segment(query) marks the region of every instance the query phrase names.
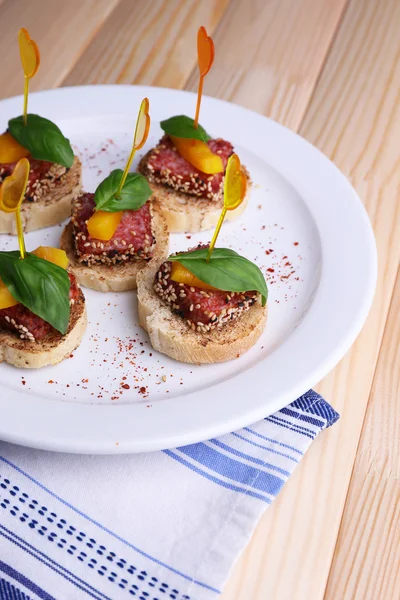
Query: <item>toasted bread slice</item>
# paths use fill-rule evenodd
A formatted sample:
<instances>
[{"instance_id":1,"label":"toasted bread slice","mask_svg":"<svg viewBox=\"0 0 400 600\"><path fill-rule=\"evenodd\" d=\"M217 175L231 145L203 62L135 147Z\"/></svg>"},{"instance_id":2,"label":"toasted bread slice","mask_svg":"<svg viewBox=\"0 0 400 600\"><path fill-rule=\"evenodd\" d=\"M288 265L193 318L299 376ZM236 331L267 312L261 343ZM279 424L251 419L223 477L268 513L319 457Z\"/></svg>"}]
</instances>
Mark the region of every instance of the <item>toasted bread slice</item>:
<instances>
[{"instance_id":1,"label":"toasted bread slice","mask_svg":"<svg viewBox=\"0 0 400 600\"><path fill-rule=\"evenodd\" d=\"M24 200L21 206L21 217L23 229L26 233L32 231L57 224L68 218L71 214L71 204L73 199L78 196L81 188L81 163L78 157L76 157L72 166L60 179L56 186L48 193L43 197L34 202L28 200ZM16 235L16 225L14 213L8 213L0 212L0 233L7 233Z\"/></svg>"},{"instance_id":2,"label":"toasted bread slice","mask_svg":"<svg viewBox=\"0 0 400 600\"><path fill-rule=\"evenodd\" d=\"M155 276L160 266L160 261L153 260L138 275L137 279L138 299L138 311L140 325L148 332L151 343L154 349L169 356L178 361L190 363L213 363L224 362L239 357L255 344L265 328L267 317L267 306L262 307L260 299L248 310L235 320L226 324L221 327L205 333L200 333L191 329L183 318L173 313L170 307L163 302L153 289Z\"/></svg>"},{"instance_id":3,"label":"toasted bread slice","mask_svg":"<svg viewBox=\"0 0 400 600\"><path fill-rule=\"evenodd\" d=\"M155 201L164 212L167 222L168 228L171 233L176 232L190 232L195 233L213 228L217 223L223 207L223 201L222 197L219 201L212 201L174 190L166 185L148 181L153 193ZM226 220L236 220L244 211L248 203L251 190L252 184L249 174L246 168L242 166L247 179L247 186L246 195L243 201L239 207L232 211L227 211ZM147 172L146 166L149 154L148 152L141 160L138 167L138 171L146 176Z\"/></svg>"},{"instance_id":4,"label":"toasted bread slice","mask_svg":"<svg viewBox=\"0 0 400 600\"><path fill-rule=\"evenodd\" d=\"M50 365L54 365L60 362L66 357L80 344L87 325L87 319L84 295L80 289L79 297L75 302L71 308L71 314L69 326L65 335L55 331L38 341L32 341L22 340L14 333L3 330L0 331L0 362L6 362L16 367L35 369Z\"/></svg>"},{"instance_id":5,"label":"toasted bread slice","mask_svg":"<svg viewBox=\"0 0 400 600\"><path fill-rule=\"evenodd\" d=\"M80 262L76 256L73 235L72 223L69 223L64 230L60 242L60 247L66 252L70 262L70 268L74 274L77 280L82 286L105 292L120 292L135 289L137 288L136 279L138 272L144 268L149 262L145 260L132 260L113 265L108 265L104 264L88 266ZM154 235L156 240L153 258L159 262L161 262L167 258L169 246L169 236L165 219L162 212L156 207L154 207L152 217L152 223Z\"/></svg>"}]
</instances>

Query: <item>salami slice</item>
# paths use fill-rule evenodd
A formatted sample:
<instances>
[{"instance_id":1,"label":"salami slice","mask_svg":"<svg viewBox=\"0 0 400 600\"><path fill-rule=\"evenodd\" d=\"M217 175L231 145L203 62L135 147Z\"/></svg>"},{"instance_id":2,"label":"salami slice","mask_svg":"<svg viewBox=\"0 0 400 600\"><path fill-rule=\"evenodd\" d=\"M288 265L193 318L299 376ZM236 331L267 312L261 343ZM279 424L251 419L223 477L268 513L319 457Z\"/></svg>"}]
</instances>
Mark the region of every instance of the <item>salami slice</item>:
<instances>
[{"instance_id":1,"label":"salami slice","mask_svg":"<svg viewBox=\"0 0 400 600\"><path fill-rule=\"evenodd\" d=\"M217 201L222 197L224 173L209 175L198 170L180 155L168 136L164 136L156 147L150 151L145 162L140 168L149 181L166 185L180 192L212 201ZM233 152L233 147L231 143L220 139L213 139L207 143L213 153L218 154L221 158L225 169L229 157Z\"/></svg>"},{"instance_id":2,"label":"salami slice","mask_svg":"<svg viewBox=\"0 0 400 600\"><path fill-rule=\"evenodd\" d=\"M114 235L109 241L102 241L92 237L88 232L86 222L93 214L95 206L93 193L84 193L73 202L72 217L76 252L80 261L89 264L114 264L133 259L148 259L152 256L155 239L152 231L150 202L148 202L136 211L124 211L122 218Z\"/></svg>"},{"instance_id":3,"label":"salami slice","mask_svg":"<svg viewBox=\"0 0 400 600\"><path fill-rule=\"evenodd\" d=\"M170 305L172 311L182 317L193 330L204 333L236 319L244 312L250 309L258 297L258 293L254 291L240 293L217 290L203 290L199 288L176 282L171 280L171 261L166 261L160 267L155 278L154 289L163 301Z\"/></svg>"}]
</instances>

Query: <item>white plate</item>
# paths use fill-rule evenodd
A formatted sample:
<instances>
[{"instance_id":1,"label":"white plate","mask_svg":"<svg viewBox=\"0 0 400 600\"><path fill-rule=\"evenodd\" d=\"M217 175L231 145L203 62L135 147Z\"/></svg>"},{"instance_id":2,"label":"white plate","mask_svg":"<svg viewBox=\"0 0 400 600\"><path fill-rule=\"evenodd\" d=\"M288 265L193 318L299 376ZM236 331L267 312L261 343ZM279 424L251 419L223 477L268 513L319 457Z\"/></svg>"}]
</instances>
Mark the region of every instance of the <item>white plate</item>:
<instances>
[{"instance_id":1,"label":"white plate","mask_svg":"<svg viewBox=\"0 0 400 600\"><path fill-rule=\"evenodd\" d=\"M269 316L266 331L255 347L239 359L220 365L196 366L178 363L152 350L146 335L137 324L135 293L105 294L85 289L90 324L82 344L72 357L59 365L33 372L0 364L1 389L0 406L0 438L20 444L52 450L86 453L126 453L163 449L207 439L248 425L278 410L312 387L336 365L358 335L371 305L376 279L377 264L374 238L366 212L349 182L325 156L298 135L262 116L226 102L203 97L201 122L210 133L232 141L244 164L249 168L254 184L250 205L240 221L224 225L218 245L229 245L260 265L269 282ZM31 94L29 109L57 122L84 160L84 187L91 192L110 169L123 166L131 143L134 120L142 97L149 96L152 121L151 134L143 153L160 138L159 121L174 114L194 114L195 96L190 93L158 88L123 86L87 86ZM28 250L40 244L58 244L61 225L26 235ZM23 100L19 97L1 101L0 131L5 129L9 118L21 113ZM193 235L172 235L171 250L183 249L210 239L211 232ZM16 249L16 238L0 235L0 249Z\"/></svg>"}]
</instances>

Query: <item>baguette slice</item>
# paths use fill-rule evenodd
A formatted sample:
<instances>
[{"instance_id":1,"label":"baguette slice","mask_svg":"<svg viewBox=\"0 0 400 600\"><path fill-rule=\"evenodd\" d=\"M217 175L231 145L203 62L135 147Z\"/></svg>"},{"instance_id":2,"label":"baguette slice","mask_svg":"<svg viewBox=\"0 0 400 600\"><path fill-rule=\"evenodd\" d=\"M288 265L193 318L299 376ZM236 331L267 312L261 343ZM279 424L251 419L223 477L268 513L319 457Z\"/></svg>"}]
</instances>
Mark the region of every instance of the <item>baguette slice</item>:
<instances>
[{"instance_id":1,"label":"baguette slice","mask_svg":"<svg viewBox=\"0 0 400 600\"><path fill-rule=\"evenodd\" d=\"M173 313L168 305L164 303L154 291L153 286L155 276L160 265L160 261L152 260L147 267L140 272L137 279L138 297L138 312L140 325L148 332L151 343L154 349L178 361L189 363L214 363L223 362L239 357L255 344L265 328L267 317L267 306L262 307L260 299L236 320L226 324L219 329L215 329L205 333L199 333L191 329L181 317Z\"/></svg>"},{"instance_id":2,"label":"baguette slice","mask_svg":"<svg viewBox=\"0 0 400 600\"><path fill-rule=\"evenodd\" d=\"M26 233L32 231L57 224L71 216L71 204L73 199L78 196L81 188L81 163L78 157L75 156L74 162L71 168L63 175L58 183L50 193L34 202L24 200L21 206L21 217L23 229ZM0 233L17 234L16 227L15 217L14 213L8 213L0 212Z\"/></svg>"},{"instance_id":3,"label":"baguette slice","mask_svg":"<svg viewBox=\"0 0 400 600\"><path fill-rule=\"evenodd\" d=\"M198 198L189 194L177 191L167 186L148 181L153 193L155 201L164 212L167 221L168 229L171 233L178 232L189 232L193 233L208 230L214 227L217 223L223 207L223 199L216 201ZM247 179L247 189L245 198L239 207L232 211L227 211L226 220L228 221L237 219L246 209L249 199L252 183L248 172L246 168L242 166ZM138 171L146 176L147 174L146 165L149 153L147 153L141 160L138 167Z\"/></svg>"},{"instance_id":4,"label":"baguette slice","mask_svg":"<svg viewBox=\"0 0 400 600\"><path fill-rule=\"evenodd\" d=\"M115 265L107 265L103 264L88 266L80 262L76 256L73 235L72 223L69 223L64 230L61 237L60 244L61 249L65 250L69 259L69 267L74 274L79 284L85 287L104 292L120 292L135 289L137 288L136 280L138 272L148 265L148 261L142 260L133 260ZM153 230L156 240L155 248L153 258L161 262L167 258L169 246L169 236L165 219L162 212L156 207L154 207L152 217Z\"/></svg>"},{"instance_id":5,"label":"baguette slice","mask_svg":"<svg viewBox=\"0 0 400 600\"><path fill-rule=\"evenodd\" d=\"M71 352L79 346L86 328L87 322L85 299L80 289L80 295L71 308L71 314L69 327L65 335L55 331L48 335L38 342L33 342L22 340L14 333L4 330L0 331L0 362L6 362L16 367L23 368L35 369L51 365L55 365L71 354Z\"/></svg>"}]
</instances>

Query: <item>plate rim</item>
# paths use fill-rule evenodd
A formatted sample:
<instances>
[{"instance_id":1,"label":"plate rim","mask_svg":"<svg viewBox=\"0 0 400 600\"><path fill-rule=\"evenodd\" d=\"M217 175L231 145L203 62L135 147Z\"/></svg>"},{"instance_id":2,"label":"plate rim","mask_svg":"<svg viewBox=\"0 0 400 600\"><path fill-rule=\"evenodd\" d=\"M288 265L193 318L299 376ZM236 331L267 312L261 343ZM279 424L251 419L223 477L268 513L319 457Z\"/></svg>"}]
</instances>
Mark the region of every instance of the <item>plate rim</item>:
<instances>
[{"instance_id":1,"label":"plate rim","mask_svg":"<svg viewBox=\"0 0 400 600\"><path fill-rule=\"evenodd\" d=\"M351 208L359 221L365 244L364 251L368 268L362 274L365 280L363 293L352 324L343 335L340 343L329 352L322 363L284 392L273 402L271 398L258 401L255 405L228 417L221 412L222 406L217 404L213 407L216 421L205 425L204 413L210 406L206 399L201 411L199 406L191 404L191 398L203 392L192 392L185 395L185 407L195 408L192 415L184 415L191 430L180 431L183 407L179 406L180 416L178 428L170 427L169 431L153 425L153 435L149 438L136 434L136 439L129 438L129 432L109 431L125 421L125 413L132 414L132 409L142 411L140 417L145 425L154 419L148 414L158 410L158 420L164 424L172 403L181 401L173 398L154 403L150 412L145 404L95 405L72 403L43 399L37 405L37 398L24 406L25 414L22 420L12 411L13 403L20 396L30 396L29 392L10 392L7 399L0 400L3 416L0 423L0 439L30 447L65 452L105 454L142 452L165 449L197 442L235 430L266 417L294 400L313 386L333 368L350 348L360 332L369 312L373 300L377 278L377 253L375 239L369 218L362 202L348 180L334 164L321 151L295 132L269 118L224 100L203 96L202 111L211 112L218 104L232 113L239 111L247 116L243 121L260 120L280 137L289 137L296 144L308 149L305 153L311 153L331 174L339 191L343 192L352 201ZM105 84L97 85L73 86L35 92L30 95L30 107L38 105L51 95L85 94L90 96L101 88L103 95L114 94L117 88L119 94L158 94L162 96L171 94L193 100L196 95L190 91L148 86ZM45 414L45 422L63 422L66 418L76 420L79 415L89 422L104 411L108 411L106 420L101 416L102 422L96 438L89 438L78 428L80 439L66 436L60 438L58 429L43 439L44 426L39 423L36 409L44 403L50 414ZM22 95L0 101L0 106L6 110L21 99ZM223 385L227 388L225 381L212 385L218 394ZM117 115L121 113L103 111L99 114ZM3 417L7 409L11 409L8 420ZM318 296L323 280L322 276L317 291ZM30 431L33 422L39 429ZM298 190L291 177L287 179ZM332 256L325 256L325 260L332 261ZM46 108L46 116L53 118L49 113ZM295 179L303 174L297 173ZM57 120L66 120L61 116ZM110 420L110 411L114 412ZM322 252L324 247L321 239ZM86 104L82 113L87 109ZM236 380L238 376L230 378Z\"/></svg>"}]
</instances>

